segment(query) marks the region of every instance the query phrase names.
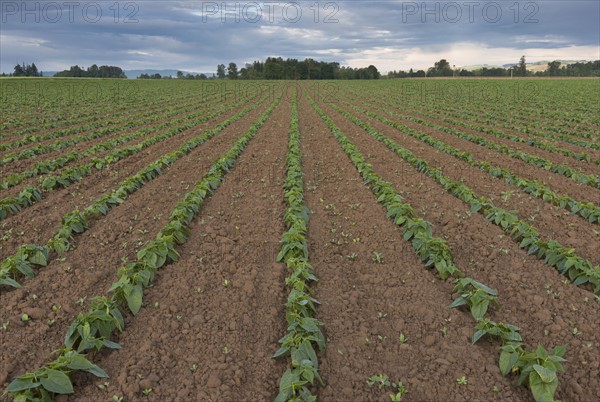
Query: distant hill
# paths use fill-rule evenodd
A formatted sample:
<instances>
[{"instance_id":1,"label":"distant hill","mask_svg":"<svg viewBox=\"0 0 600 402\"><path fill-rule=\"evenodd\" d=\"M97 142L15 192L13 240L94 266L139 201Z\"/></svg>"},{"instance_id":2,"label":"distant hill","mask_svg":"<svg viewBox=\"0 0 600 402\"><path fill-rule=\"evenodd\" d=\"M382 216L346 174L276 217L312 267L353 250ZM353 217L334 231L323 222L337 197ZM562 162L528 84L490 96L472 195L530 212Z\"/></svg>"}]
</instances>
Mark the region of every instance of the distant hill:
<instances>
[{"instance_id":1,"label":"distant hill","mask_svg":"<svg viewBox=\"0 0 600 402\"><path fill-rule=\"evenodd\" d=\"M546 71L548 63L555 60L544 60L535 62L526 63L527 69L534 72L541 71ZM489 68L501 67L502 68L508 68L517 64L517 62L513 63L509 63L500 65L489 65L487 64L463 66L459 69L464 69L468 71L472 71L480 69L484 67ZM580 62L585 63L589 60L558 60L561 62L561 66L572 64Z\"/></svg>"},{"instance_id":2,"label":"distant hill","mask_svg":"<svg viewBox=\"0 0 600 402\"><path fill-rule=\"evenodd\" d=\"M543 71L547 70L547 64L555 60L544 60L530 63L526 63L527 69L535 72L539 71ZM557 60L561 62L561 66L563 66L581 62L581 63L585 63L590 60ZM518 63L510 63L502 65L505 69L506 68L516 65Z\"/></svg>"},{"instance_id":3,"label":"distant hill","mask_svg":"<svg viewBox=\"0 0 600 402\"><path fill-rule=\"evenodd\" d=\"M149 69L145 69L143 70L124 70L124 71L128 78L136 78L142 74L146 74L150 75L159 74L164 77L169 75L176 79L177 76L177 71L182 71L185 75L190 74L194 75L202 73L198 72L194 72L182 70L164 69L159 70ZM209 73L203 72L207 77L211 77L214 73Z\"/></svg>"},{"instance_id":4,"label":"distant hill","mask_svg":"<svg viewBox=\"0 0 600 402\"><path fill-rule=\"evenodd\" d=\"M482 64L480 65L473 65L458 67L461 69L467 70L468 71L472 71L484 68L484 67L489 69L490 68L498 68L503 66L495 65Z\"/></svg>"},{"instance_id":5,"label":"distant hill","mask_svg":"<svg viewBox=\"0 0 600 402\"><path fill-rule=\"evenodd\" d=\"M154 69L143 69L141 70L124 70L124 72L129 79L134 79L143 74L147 74L152 75L157 73L164 77L169 75L176 79L178 70L170 69L162 69L158 70ZM499 67L506 68L516 65L517 62L498 65L491 65L487 64L460 66L459 69L464 69L468 71L478 70L484 67L489 68ZM554 60L544 60L535 62L527 63L527 69L534 72L541 71L545 71L547 68L547 64ZM563 66L580 62L585 63L590 60L559 60ZM43 71L43 76L52 76L58 71ZM205 75L210 78L214 75L214 72L204 72ZM189 73L195 75L201 73L180 70L185 74Z\"/></svg>"},{"instance_id":6,"label":"distant hill","mask_svg":"<svg viewBox=\"0 0 600 402\"><path fill-rule=\"evenodd\" d=\"M175 79L177 75L177 71L181 71L185 74L191 74L195 75L200 73L181 70L165 69L158 70L152 69L144 69L142 70L124 70L124 72L129 79L134 79L142 74L146 74L153 75L158 73L162 76L171 76ZM57 71L43 71L43 76L47 77L50 76L50 77L57 73ZM212 77L213 73L207 73L203 73L208 77Z\"/></svg>"}]
</instances>

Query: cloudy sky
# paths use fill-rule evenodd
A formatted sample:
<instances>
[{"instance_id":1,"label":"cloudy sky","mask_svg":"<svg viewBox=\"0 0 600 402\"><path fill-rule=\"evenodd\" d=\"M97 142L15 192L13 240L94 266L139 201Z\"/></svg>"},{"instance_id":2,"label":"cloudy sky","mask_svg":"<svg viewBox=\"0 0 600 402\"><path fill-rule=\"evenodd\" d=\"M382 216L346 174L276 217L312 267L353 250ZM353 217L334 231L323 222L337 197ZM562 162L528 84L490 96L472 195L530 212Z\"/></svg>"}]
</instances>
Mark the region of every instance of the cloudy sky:
<instances>
[{"instance_id":1,"label":"cloudy sky","mask_svg":"<svg viewBox=\"0 0 600 402\"><path fill-rule=\"evenodd\" d=\"M426 68L443 57L456 66L515 63L525 54L528 62L559 59L578 60L600 59L600 0L574 1L458 1L452 2L369 1L225 2L201 1L21 1L0 0L1 10L0 41L1 71L11 72L16 62L34 62L43 71L61 70L75 64L86 67L94 63L116 65L126 69L178 69L197 72L214 72L218 63L236 62L240 67L246 63L272 56L333 61L354 67L376 65L382 72L395 69Z\"/></svg>"}]
</instances>

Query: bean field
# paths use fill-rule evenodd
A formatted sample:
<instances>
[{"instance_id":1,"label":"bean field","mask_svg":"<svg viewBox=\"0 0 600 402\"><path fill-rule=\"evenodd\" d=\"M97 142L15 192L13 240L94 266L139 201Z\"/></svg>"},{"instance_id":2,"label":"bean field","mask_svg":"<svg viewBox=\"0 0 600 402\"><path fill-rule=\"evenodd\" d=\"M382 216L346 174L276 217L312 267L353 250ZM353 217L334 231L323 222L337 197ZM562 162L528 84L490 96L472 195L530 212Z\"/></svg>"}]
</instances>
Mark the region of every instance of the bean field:
<instances>
[{"instance_id":1,"label":"bean field","mask_svg":"<svg viewBox=\"0 0 600 402\"><path fill-rule=\"evenodd\" d=\"M428 79L353 81L303 81L32 79L0 79L3 114L0 119L0 382L3 400L26 401L391 401L600 401L600 81L593 79Z\"/></svg>"}]
</instances>

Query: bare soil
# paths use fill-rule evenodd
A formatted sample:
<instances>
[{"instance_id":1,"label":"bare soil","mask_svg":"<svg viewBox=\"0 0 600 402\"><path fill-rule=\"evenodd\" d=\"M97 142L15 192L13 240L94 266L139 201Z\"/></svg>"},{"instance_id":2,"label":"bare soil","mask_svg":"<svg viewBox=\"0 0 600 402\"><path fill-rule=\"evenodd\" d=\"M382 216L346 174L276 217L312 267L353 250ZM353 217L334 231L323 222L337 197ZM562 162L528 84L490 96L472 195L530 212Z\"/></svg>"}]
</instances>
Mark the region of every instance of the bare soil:
<instances>
[{"instance_id":1,"label":"bare soil","mask_svg":"<svg viewBox=\"0 0 600 402\"><path fill-rule=\"evenodd\" d=\"M137 316L127 316L124 332L113 338L123 346L120 350L104 350L89 357L111 375L107 381L80 374L74 375L75 393L58 401L111 401L114 394L128 401L270 401L276 397L279 380L290 364L289 359L273 360L279 339L287 333L284 306L287 297L285 264L275 262L284 228L284 185L291 105L284 99L245 149L217 191L205 201L192 224L190 239L177 249L182 258L159 271L152 287L145 290L144 305ZM320 304L316 310L328 343L325 351L318 354L323 384L312 388L321 401L389 401L389 389L368 388L366 379L385 372L393 382L401 381L409 391L402 401L534 401L528 389L518 385L515 375L502 376L498 367L499 344L483 340L473 345L474 320L466 310L450 309L453 285L426 269L362 179L330 131L310 105L307 86L298 103L305 200L310 212L308 235L310 260L320 281L313 286ZM567 345L565 372L560 374L556 398L566 401L600 401L600 309L589 288L574 286L553 268L524 251L500 229L444 189L320 100L319 105L361 151L378 174L393 185L418 214L432 223L434 235L446 239L456 263L465 274L498 290L500 307L490 311L489 318L519 326L527 347ZM36 277L23 279L21 289L0 288L0 341L0 385L3 389L18 375L37 368L52 358L51 352L61 347L67 327L93 296L106 294L118 268L159 231L167 221L172 208L268 107L269 100L176 163L76 237L76 247L37 271ZM598 227L552 206L384 124L351 111L455 180L461 179L476 192L491 198L497 205L517 211L546 237L557 240L598 264ZM45 193L43 200L0 223L0 258L5 259L24 243L45 244L67 211L84 206L151 162L241 110L236 109L114 164L111 170L95 173L69 188ZM525 177L538 179L578 200L600 201L600 192L436 130L398 118L391 118ZM570 164L570 160L552 154L553 160ZM19 318L24 312L33 319L25 324ZM366 103L361 105L376 111L378 106ZM456 380L464 376L469 382L463 385Z\"/></svg>"}]
</instances>

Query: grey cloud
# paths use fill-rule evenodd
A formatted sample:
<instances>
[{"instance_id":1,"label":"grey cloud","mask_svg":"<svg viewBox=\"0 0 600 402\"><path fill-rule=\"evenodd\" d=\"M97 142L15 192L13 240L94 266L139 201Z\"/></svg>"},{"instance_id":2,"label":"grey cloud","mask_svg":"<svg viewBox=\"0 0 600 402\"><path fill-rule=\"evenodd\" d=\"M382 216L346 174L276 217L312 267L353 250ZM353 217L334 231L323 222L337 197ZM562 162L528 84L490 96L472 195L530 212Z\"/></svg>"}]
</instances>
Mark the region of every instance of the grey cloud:
<instances>
[{"instance_id":1,"label":"grey cloud","mask_svg":"<svg viewBox=\"0 0 600 402\"><path fill-rule=\"evenodd\" d=\"M247 21L256 17L254 13L242 15L238 24L231 12L226 14L227 22L221 23L219 14L208 16L204 21L202 12L222 2L154 1L133 2L137 9L128 6L128 1L116 2L121 10L115 23L114 1L99 1L103 14L101 19L93 24L93 6L87 19L76 12L73 23L65 15L55 23L47 21L53 15L41 13L39 23L28 13L26 23L21 22L22 10L15 12L6 4L13 4L20 8L23 2L2 1L1 71L11 71L16 61L35 62L42 69L67 68L71 65L112 64L127 68L177 68L194 71L213 71L217 63L242 62L273 56L304 58L311 57L344 63L362 53L382 48L440 51L456 43L477 42L490 48L537 49L558 49L567 46L598 46L600 42L600 3L596 1L520 1L517 15L514 2L486 1L426 2L424 10L421 2L381 1L299 1L303 17L292 23L296 8L289 5L287 18L282 12L285 1L274 7L273 22L268 21L268 9L263 2L254 3L248 10L256 10L257 3L263 11L262 19L256 22ZM39 3L41 10L48 2L26 2L31 11ZM127 23L124 18L133 11L138 23ZM337 23L325 23L324 19L333 13ZM92 3L79 1L79 10ZM319 7L318 21L315 21L315 3ZM250 2L238 1L238 10ZM499 5L502 16L495 21ZM468 10L473 10L471 22ZM439 10L428 14L425 10ZM228 10L235 9L230 2ZM458 19L457 9L462 15Z\"/></svg>"}]
</instances>

